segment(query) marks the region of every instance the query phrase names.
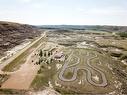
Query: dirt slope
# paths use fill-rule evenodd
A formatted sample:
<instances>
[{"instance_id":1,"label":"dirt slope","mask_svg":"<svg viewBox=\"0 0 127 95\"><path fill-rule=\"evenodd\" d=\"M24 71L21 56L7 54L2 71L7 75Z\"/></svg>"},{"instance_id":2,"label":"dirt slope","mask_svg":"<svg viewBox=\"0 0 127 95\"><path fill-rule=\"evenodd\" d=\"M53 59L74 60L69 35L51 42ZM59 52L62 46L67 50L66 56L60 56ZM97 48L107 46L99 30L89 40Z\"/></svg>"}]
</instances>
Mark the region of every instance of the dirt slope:
<instances>
[{"instance_id":1,"label":"dirt slope","mask_svg":"<svg viewBox=\"0 0 127 95\"><path fill-rule=\"evenodd\" d=\"M40 33L36 27L30 25L15 23L10 22L6 22L0 21L0 56L3 55L4 52L13 47L23 42L24 41L26 40L24 39L31 39L39 35Z\"/></svg>"}]
</instances>

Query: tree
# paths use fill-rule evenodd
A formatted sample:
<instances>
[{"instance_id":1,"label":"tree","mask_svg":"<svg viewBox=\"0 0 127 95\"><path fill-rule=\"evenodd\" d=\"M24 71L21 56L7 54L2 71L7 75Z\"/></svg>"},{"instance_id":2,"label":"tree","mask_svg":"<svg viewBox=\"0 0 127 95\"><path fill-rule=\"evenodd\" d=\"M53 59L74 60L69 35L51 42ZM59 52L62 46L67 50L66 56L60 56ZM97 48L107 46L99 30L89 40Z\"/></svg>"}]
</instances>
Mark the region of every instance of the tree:
<instances>
[{"instance_id":1,"label":"tree","mask_svg":"<svg viewBox=\"0 0 127 95\"><path fill-rule=\"evenodd\" d=\"M127 38L127 32L120 32L116 34L120 35L120 37L124 37Z\"/></svg>"},{"instance_id":2,"label":"tree","mask_svg":"<svg viewBox=\"0 0 127 95\"><path fill-rule=\"evenodd\" d=\"M38 63L40 66L41 62L41 61L40 58Z\"/></svg>"},{"instance_id":3,"label":"tree","mask_svg":"<svg viewBox=\"0 0 127 95\"><path fill-rule=\"evenodd\" d=\"M46 57L46 52L44 52L44 57Z\"/></svg>"},{"instance_id":4,"label":"tree","mask_svg":"<svg viewBox=\"0 0 127 95\"><path fill-rule=\"evenodd\" d=\"M48 52L48 56L50 56L50 52Z\"/></svg>"},{"instance_id":5,"label":"tree","mask_svg":"<svg viewBox=\"0 0 127 95\"><path fill-rule=\"evenodd\" d=\"M39 55L41 58L43 55L43 53L41 49Z\"/></svg>"}]
</instances>

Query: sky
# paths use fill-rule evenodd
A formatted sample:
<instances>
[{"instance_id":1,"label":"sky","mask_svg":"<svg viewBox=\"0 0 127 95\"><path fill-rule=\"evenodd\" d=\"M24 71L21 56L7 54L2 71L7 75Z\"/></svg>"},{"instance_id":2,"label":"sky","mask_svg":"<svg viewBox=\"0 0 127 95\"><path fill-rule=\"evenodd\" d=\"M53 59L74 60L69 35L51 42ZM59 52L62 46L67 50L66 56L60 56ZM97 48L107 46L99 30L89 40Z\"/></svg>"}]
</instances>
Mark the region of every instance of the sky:
<instances>
[{"instance_id":1,"label":"sky","mask_svg":"<svg viewBox=\"0 0 127 95\"><path fill-rule=\"evenodd\" d=\"M127 26L127 0L0 0L0 21L6 21L22 23L26 24L37 25L114 25Z\"/></svg>"}]
</instances>

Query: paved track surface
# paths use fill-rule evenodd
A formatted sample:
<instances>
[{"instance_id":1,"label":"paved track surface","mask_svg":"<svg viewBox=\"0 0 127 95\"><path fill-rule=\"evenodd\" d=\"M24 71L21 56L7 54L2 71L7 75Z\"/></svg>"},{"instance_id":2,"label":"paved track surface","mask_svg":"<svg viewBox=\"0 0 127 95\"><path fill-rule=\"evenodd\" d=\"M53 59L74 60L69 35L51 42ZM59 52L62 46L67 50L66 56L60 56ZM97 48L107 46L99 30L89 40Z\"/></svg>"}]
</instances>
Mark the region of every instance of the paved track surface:
<instances>
[{"instance_id":1,"label":"paved track surface","mask_svg":"<svg viewBox=\"0 0 127 95\"><path fill-rule=\"evenodd\" d=\"M80 68L76 66L79 64L80 64L80 60L81 60L78 56L74 55L74 51L71 51L71 53L68 58L65 62L65 63L62 68L62 69L59 74L58 76L60 80L64 81L69 82L73 81L77 79L77 74L78 70L84 70L86 72L86 76L87 82L88 82L93 85L96 86L98 86L103 87L107 85L107 80L105 75L102 71L102 70L94 66L93 66L90 64L92 60L96 59L97 58L99 57L96 55L96 53L94 57L91 57L89 52L88 51L86 57L87 55L87 63L88 67L82 67ZM96 83L92 80L92 76L91 69L96 71L100 74L102 79L102 83ZM73 73L73 75L71 79L64 78L64 76L63 76L65 72L68 68L72 68L71 69ZM69 65L70 61L72 57L75 57L77 60L75 64Z\"/></svg>"}]
</instances>

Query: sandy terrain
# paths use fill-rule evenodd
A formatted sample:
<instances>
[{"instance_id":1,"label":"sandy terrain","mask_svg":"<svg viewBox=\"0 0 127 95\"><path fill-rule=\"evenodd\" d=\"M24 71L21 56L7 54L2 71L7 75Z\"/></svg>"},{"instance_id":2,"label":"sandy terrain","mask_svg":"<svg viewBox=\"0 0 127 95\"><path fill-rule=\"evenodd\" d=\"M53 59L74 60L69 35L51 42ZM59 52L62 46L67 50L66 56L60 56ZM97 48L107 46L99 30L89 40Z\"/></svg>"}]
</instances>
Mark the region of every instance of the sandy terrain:
<instances>
[{"instance_id":1,"label":"sandy terrain","mask_svg":"<svg viewBox=\"0 0 127 95\"><path fill-rule=\"evenodd\" d=\"M45 90L36 92L29 92L28 95L62 95L60 94L54 90L50 88L46 88Z\"/></svg>"},{"instance_id":2,"label":"sandy terrain","mask_svg":"<svg viewBox=\"0 0 127 95\"><path fill-rule=\"evenodd\" d=\"M18 89L28 89L36 74L40 66L39 66L32 64L24 64L20 69L20 70L13 74L11 76L2 86L2 88Z\"/></svg>"}]
</instances>

